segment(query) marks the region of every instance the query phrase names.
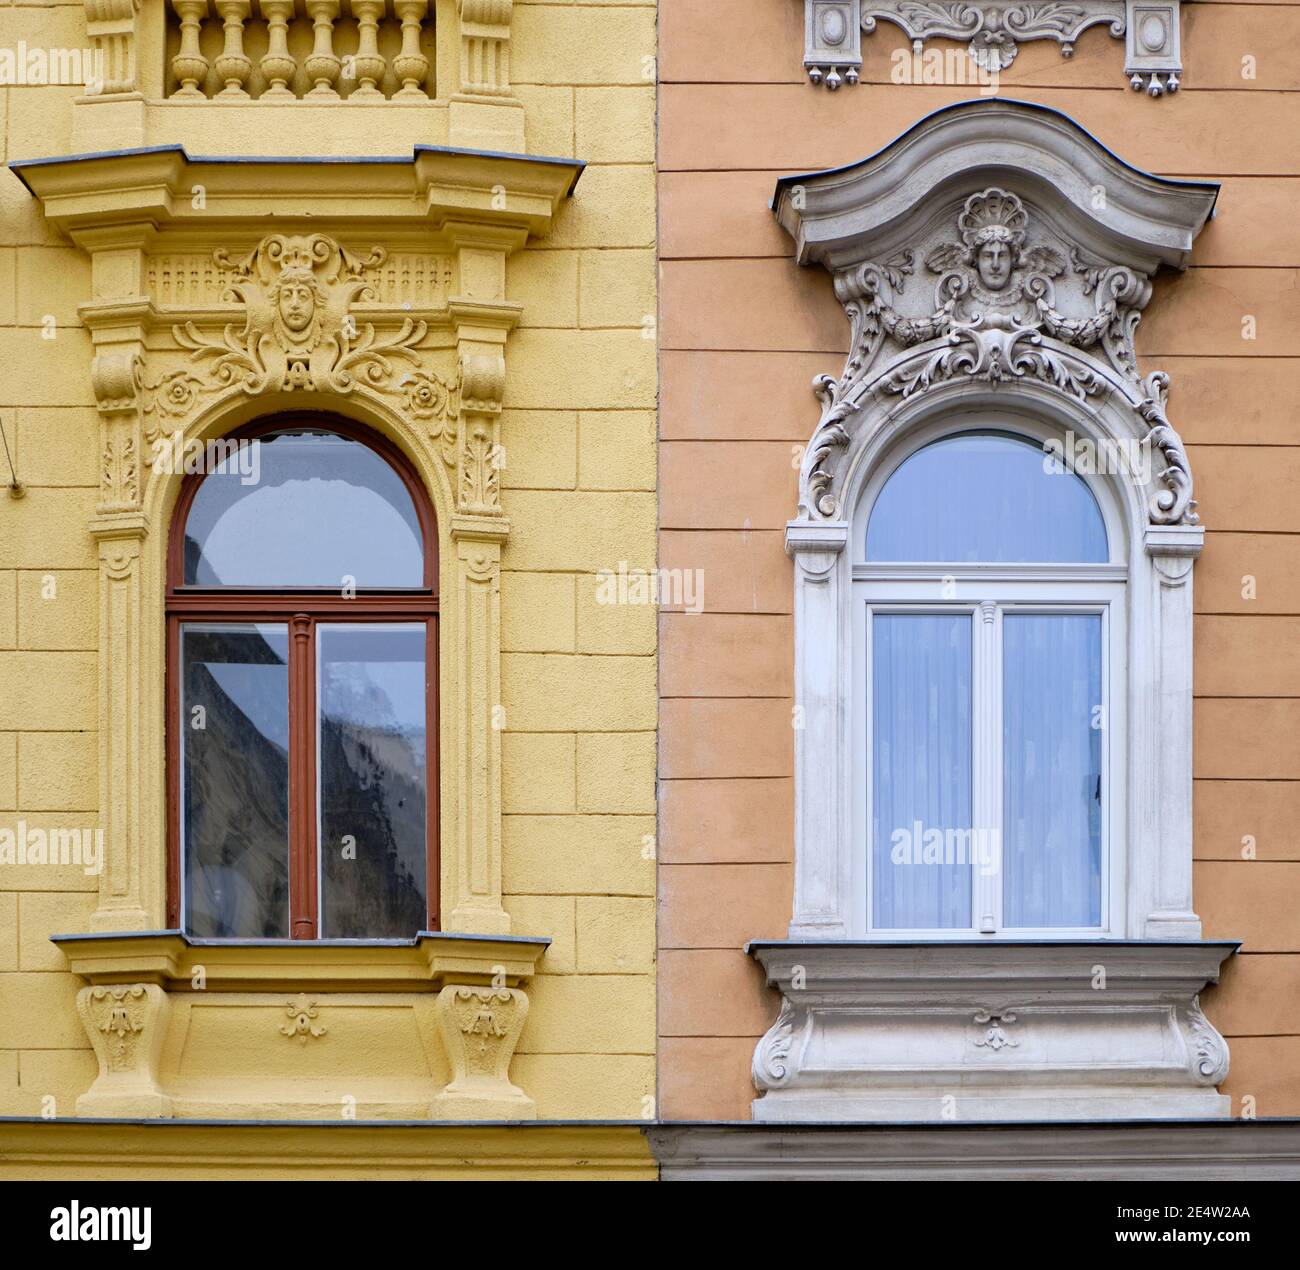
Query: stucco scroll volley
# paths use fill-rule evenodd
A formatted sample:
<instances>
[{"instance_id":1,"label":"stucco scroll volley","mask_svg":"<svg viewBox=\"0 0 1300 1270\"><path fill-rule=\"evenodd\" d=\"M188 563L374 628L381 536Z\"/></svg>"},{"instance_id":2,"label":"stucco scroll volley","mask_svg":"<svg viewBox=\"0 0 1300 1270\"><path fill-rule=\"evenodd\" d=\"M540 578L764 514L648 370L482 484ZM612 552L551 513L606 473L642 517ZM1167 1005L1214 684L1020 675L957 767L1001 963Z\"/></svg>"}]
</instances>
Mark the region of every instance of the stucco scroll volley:
<instances>
[{"instance_id":1,"label":"stucco scroll volley","mask_svg":"<svg viewBox=\"0 0 1300 1270\"><path fill-rule=\"evenodd\" d=\"M880 19L897 25L911 40L918 55L929 39L966 41L969 58L986 73L1004 70L1016 59L1020 43L1051 39L1057 42L1065 59L1071 57L1078 38L1092 26L1108 25L1111 36L1126 39L1124 72L1132 88L1156 98L1178 90L1182 77L1180 0L1076 0L1070 4L1052 0L805 0L805 67L812 82L832 90L859 82L861 66L861 35L874 33Z\"/></svg>"}]
</instances>

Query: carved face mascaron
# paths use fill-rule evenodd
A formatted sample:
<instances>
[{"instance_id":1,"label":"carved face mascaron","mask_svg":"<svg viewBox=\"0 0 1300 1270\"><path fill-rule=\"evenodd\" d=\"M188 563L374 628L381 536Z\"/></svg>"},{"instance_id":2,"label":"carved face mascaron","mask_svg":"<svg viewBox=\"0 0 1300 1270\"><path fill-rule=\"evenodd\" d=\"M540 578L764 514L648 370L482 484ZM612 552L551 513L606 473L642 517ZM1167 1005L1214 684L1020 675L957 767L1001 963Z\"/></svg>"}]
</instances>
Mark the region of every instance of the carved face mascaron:
<instances>
[{"instance_id":1,"label":"carved face mascaron","mask_svg":"<svg viewBox=\"0 0 1300 1270\"><path fill-rule=\"evenodd\" d=\"M979 246L975 261L976 266L981 282L988 290L996 292L1002 291L1010 280L1013 266L1011 245L1007 242L995 239L983 243Z\"/></svg>"},{"instance_id":2,"label":"carved face mascaron","mask_svg":"<svg viewBox=\"0 0 1300 1270\"><path fill-rule=\"evenodd\" d=\"M276 301L279 318L288 332L294 336L302 336L311 325L316 313L317 299L314 280L307 276L300 276L294 271L286 271L278 283Z\"/></svg>"}]
</instances>

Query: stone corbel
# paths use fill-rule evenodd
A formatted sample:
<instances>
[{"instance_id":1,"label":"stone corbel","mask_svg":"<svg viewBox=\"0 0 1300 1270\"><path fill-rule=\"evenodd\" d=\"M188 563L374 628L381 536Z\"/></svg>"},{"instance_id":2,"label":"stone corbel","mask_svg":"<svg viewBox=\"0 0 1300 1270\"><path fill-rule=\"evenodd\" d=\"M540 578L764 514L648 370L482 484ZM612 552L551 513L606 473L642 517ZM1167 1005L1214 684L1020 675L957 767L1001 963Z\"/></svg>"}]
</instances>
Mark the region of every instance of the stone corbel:
<instances>
[{"instance_id":1,"label":"stone corbel","mask_svg":"<svg viewBox=\"0 0 1300 1270\"><path fill-rule=\"evenodd\" d=\"M84 986L77 995L77 1010L99 1064L99 1074L91 1087L76 1100L77 1115L87 1117L157 1118L171 1116L171 1099L161 1090L159 1076L160 1060L169 1020L170 1004L165 990L153 983L125 983Z\"/></svg>"},{"instance_id":2,"label":"stone corbel","mask_svg":"<svg viewBox=\"0 0 1300 1270\"><path fill-rule=\"evenodd\" d=\"M433 1098L432 1115L435 1119L531 1118L536 1112L533 1100L509 1080L509 1067L527 1016L529 1001L524 991L504 987L449 985L440 991L434 1012L452 1070L452 1080Z\"/></svg>"},{"instance_id":3,"label":"stone corbel","mask_svg":"<svg viewBox=\"0 0 1300 1270\"><path fill-rule=\"evenodd\" d=\"M1051 38L1061 46L1062 57L1070 57L1081 34L1092 25L1107 24L1113 38L1126 37L1125 75L1134 89L1156 97L1175 92L1181 84L1180 0L1084 0L1068 6L1044 0L973 0L972 4L914 3L909 0L805 0L805 67L812 82L832 90L859 82L861 67L861 35L874 33L879 19L894 23L913 41L914 51L920 54L927 40L944 39L967 42L970 58L985 74L1007 70L1017 55L1019 43Z\"/></svg>"}]
</instances>

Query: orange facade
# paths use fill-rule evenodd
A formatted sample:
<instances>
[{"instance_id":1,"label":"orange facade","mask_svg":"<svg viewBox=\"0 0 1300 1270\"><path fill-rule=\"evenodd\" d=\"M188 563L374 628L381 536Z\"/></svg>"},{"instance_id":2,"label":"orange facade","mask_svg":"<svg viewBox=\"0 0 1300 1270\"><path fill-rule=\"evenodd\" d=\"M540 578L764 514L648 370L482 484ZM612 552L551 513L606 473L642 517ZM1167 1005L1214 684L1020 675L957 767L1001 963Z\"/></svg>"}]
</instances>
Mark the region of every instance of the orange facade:
<instances>
[{"instance_id":1,"label":"orange facade","mask_svg":"<svg viewBox=\"0 0 1300 1270\"><path fill-rule=\"evenodd\" d=\"M660 1113L666 1118L748 1119L753 1096L749 1060L778 1003L743 944L787 937L794 877L793 572L782 539L795 510L799 462L820 414L809 384L814 373L840 373L850 333L825 271L800 268L768 205L779 177L853 162L875 152L936 108L974 96L978 87L891 83L891 57L909 47L901 31L884 21L863 43L862 83L831 93L808 83L801 61L804 7L793 0L663 0L660 39L661 361L660 566L704 571L703 612L661 615ZM1230 1045L1232 1114L1300 1115L1300 850L1294 829L1300 810L1300 519L1292 492L1300 473L1300 389L1294 345L1300 322L1300 68L1286 52L1300 35L1300 5L1199 3L1182 8L1184 85L1158 101L1127 89L1123 48L1100 27L1086 31L1069 61L1052 41L1026 43L1000 80L998 95L1050 105L1070 116L1127 162L1161 175L1221 181L1216 217L1199 237L1185 274L1162 273L1136 341L1142 359L1171 373L1170 414L1189 448L1206 544L1195 568L1194 897L1206 939L1240 938L1244 945L1202 1004Z\"/></svg>"}]
</instances>

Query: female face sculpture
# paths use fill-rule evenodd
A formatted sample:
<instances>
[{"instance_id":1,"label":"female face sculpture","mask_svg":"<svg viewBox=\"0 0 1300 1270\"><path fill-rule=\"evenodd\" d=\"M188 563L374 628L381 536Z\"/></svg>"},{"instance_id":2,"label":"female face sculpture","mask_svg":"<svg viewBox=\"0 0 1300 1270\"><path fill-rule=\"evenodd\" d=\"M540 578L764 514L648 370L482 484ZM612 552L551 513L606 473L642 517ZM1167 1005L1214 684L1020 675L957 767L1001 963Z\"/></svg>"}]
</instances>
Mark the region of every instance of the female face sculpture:
<instances>
[{"instance_id":1,"label":"female face sculpture","mask_svg":"<svg viewBox=\"0 0 1300 1270\"><path fill-rule=\"evenodd\" d=\"M277 299L278 313L286 329L294 335L300 335L309 327L315 315L317 299L314 286L309 279L286 276L279 283Z\"/></svg>"},{"instance_id":2,"label":"female face sculpture","mask_svg":"<svg viewBox=\"0 0 1300 1270\"><path fill-rule=\"evenodd\" d=\"M976 256L976 267L982 283L988 290L996 292L1005 288L1010 279L1012 271L1012 256L1010 243L994 239L981 243Z\"/></svg>"}]
</instances>

